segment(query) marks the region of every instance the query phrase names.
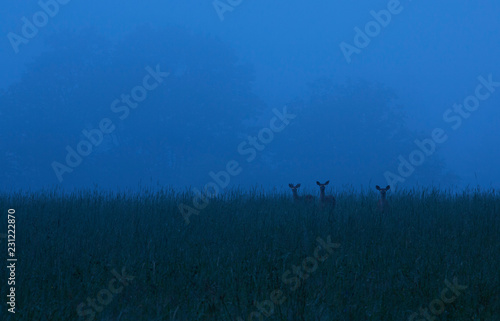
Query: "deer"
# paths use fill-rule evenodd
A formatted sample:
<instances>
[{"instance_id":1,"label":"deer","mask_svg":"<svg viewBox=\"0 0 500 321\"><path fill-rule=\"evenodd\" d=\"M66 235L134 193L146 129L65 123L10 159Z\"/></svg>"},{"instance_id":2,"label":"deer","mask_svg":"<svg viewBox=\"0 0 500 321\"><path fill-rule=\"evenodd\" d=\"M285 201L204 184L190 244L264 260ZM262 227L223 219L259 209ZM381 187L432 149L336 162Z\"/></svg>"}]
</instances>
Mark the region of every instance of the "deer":
<instances>
[{"instance_id":1,"label":"deer","mask_svg":"<svg viewBox=\"0 0 500 321\"><path fill-rule=\"evenodd\" d=\"M325 195L325 186L329 184L329 181L327 181L323 184L322 184L318 181L316 182L320 189L320 204L324 206L327 205L333 207L335 207L336 201L334 196L332 195Z\"/></svg>"},{"instance_id":2,"label":"deer","mask_svg":"<svg viewBox=\"0 0 500 321\"><path fill-rule=\"evenodd\" d=\"M376 185L376 189L380 192L380 198L378 202L378 208L381 213L383 213L387 212L390 208L389 204L386 198L386 194L389 189L390 189L390 185L387 185L386 188L381 188L380 186Z\"/></svg>"},{"instance_id":3,"label":"deer","mask_svg":"<svg viewBox=\"0 0 500 321\"><path fill-rule=\"evenodd\" d=\"M293 196L294 201L296 202L303 201L307 202L311 202L314 200L314 196L307 194L303 196L299 196L297 192L298 188L302 185L300 183L296 185L290 183L289 186L292 190Z\"/></svg>"},{"instance_id":4,"label":"deer","mask_svg":"<svg viewBox=\"0 0 500 321\"><path fill-rule=\"evenodd\" d=\"M329 209L329 213L328 222L332 222L333 218L332 217L332 213L335 207L336 203L335 197L332 195L325 195L325 186L329 184L329 180L323 184L318 181L316 182L317 184L320 188L320 204L321 208L323 208L327 207Z\"/></svg>"}]
</instances>

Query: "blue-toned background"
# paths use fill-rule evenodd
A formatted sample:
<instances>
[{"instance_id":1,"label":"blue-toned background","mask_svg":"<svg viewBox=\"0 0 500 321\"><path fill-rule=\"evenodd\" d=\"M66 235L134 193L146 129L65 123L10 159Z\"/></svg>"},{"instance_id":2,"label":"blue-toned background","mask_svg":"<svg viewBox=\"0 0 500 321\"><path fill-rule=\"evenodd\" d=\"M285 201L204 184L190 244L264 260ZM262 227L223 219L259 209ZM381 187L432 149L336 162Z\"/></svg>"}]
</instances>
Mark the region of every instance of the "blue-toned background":
<instances>
[{"instance_id":1,"label":"blue-toned background","mask_svg":"<svg viewBox=\"0 0 500 321\"><path fill-rule=\"evenodd\" d=\"M0 189L5 191L59 186L64 189L99 186L107 188L169 185L179 189L188 186L219 188L261 186L269 189L299 182L312 189L316 180L328 180L337 188L392 184L399 187L437 185L443 188L477 186L499 188L500 80L499 3L493 1L473 2L439 1L284 1L149 1L145 2L42 0L4 3L0 11Z\"/></svg>"}]
</instances>

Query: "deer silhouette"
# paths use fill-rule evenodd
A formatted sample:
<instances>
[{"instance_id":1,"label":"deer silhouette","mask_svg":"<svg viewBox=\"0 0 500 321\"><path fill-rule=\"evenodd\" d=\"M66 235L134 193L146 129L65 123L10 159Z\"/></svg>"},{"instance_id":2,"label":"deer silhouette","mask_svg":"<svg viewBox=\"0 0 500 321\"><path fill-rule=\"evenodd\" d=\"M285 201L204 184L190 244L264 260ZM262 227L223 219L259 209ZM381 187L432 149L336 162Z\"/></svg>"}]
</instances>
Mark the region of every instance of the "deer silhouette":
<instances>
[{"instance_id":1,"label":"deer silhouette","mask_svg":"<svg viewBox=\"0 0 500 321\"><path fill-rule=\"evenodd\" d=\"M303 196L299 196L297 190L301 185L300 183L296 185L292 184L289 184L290 189L291 188L293 195L293 197L294 201L299 202L301 201L310 202L314 201L314 196L307 194Z\"/></svg>"},{"instance_id":2,"label":"deer silhouette","mask_svg":"<svg viewBox=\"0 0 500 321\"><path fill-rule=\"evenodd\" d=\"M318 181L317 180L317 184L320 188L320 204L323 206L330 206L333 208L335 207L336 201L334 196L332 195L325 195L325 188L329 183L329 181L327 181L323 184L322 184Z\"/></svg>"},{"instance_id":3,"label":"deer silhouette","mask_svg":"<svg viewBox=\"0 0 500 321\"><path fill-rule=\"evenodd\" d=\"M329 183L329 181L327 181L323 184L318 181L316 182L320 189L320 204L321 208L327 208L329 212L328 216L328 220L331 224L333 220L333 211L335 207L336 203L335 197L332 195L325 195L325 188Z\"/></svg>"},{"instance_id":4,"label":"deer silhouette","mask_svg":"<svg viewBox=\"0 0 500 321\"><path fill-rule=\"evenodd\" d=\"M386 194L389 189L390 189L390 185L387 185L386 188L381 188L380 186L376 185L376 189L380 192L380 198L378 202L378 207L379 211L383 213L389 211L390 207L388 202L386 198Z\"/></svg>"}]
</instances>

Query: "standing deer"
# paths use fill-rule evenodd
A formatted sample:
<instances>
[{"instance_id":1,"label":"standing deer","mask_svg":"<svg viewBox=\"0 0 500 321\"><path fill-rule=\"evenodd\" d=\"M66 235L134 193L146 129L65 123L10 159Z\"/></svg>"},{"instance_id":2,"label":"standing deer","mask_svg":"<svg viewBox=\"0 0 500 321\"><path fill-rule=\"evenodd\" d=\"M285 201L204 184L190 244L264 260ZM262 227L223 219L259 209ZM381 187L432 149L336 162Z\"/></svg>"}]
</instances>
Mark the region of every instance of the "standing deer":
<instances>
[{"instance_id":1,"label":"standing deer","mask_svg":"<svg viewBox=\"0 0 500 321\"><path fill-rule=\"evenodd\" d=\"M315 199L314 198L312 195L308 194L303 196L299 196L297 192L297 191L301 184L300 183L294 186L293 184L289 184L289 186L292 190L293 196L294 201L296 202L300 201L311 202Z\"/></svg>"},{"instance_id":2,"label":"standing deer","mask_svg":"<svg viewBox=\"0 0 500 321\"><path fill-rule=\"evenodd\" d=\"M389 204L386 198L386 194L389 189L390 189L390 185L387 185L386 188L381 188L377 185L376 184L376 188L380 193L380 198L378 202L378 207L379 211L383 213L387 212L390 208Z\"/></svg>"},{"instance_id":3,"label":"standing deer","mask_svg":"<svg viewBox=\"0 0 500 321\"><path fill-rule=\"evenodd\" d=\"M329 184L329 181L327 181L323 184L322 184L318 181L316 182L320 189L320 204L323 206L327 205L328 206L332 207L332 209L335 207L336 201L334 196L332 195L325 195L325 186Z\"/></svg>"}]
</instances>

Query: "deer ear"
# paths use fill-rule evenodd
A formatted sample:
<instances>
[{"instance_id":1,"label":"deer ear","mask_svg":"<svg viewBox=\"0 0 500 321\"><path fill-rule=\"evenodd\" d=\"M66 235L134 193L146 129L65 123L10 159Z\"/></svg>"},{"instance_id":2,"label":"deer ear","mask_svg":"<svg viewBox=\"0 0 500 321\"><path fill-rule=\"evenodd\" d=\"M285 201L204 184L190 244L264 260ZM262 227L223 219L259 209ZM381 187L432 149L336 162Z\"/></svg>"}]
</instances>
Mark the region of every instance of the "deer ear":
<instances>
[{"instance_id":1,"label":"deer ear","mask_svg":"<svg viewBox=\"0 0 500 321\"><path fill-rule=\"evenodd\" d=\"M289 187L292 188L293 188L293 184L289 184Z\"/></svg>"},{"instance_id":2,"label":"deer ear","mask_svg":"<svg viewBox=\"0 0 500 321\"><path fill-rule=\"evenodd\" d=\"M327 181L326 181L324 185L328 185L329 184L329 180Z\"/></svg>"},{"instance_id":3,"label":"deer ear","mask_svg":"<svg viewBox=\"0 0 500 321\"><path fill-rule=\"evenodd\" d=\"M318 181L315 183L320 186L322 184Z\"/></svg>"},{"instance_id":4,"label":"deer ear","mask_svg":"<svg viewBox=\"0 0 500 321\"><path fill-rule=\"evenodd\" d=\"M390 185L387 185L386 190L389 190L390 189Z\"/></svg>"},{"instance_id":5,"label":"deer ear","mask_svg":"<svg viewBox=\"0 0 500 321\"><path fill-rule=\"evenodd\" d=\"M300 183L296 185L296 188L298 188L302 185Z\"/></svg>"},{"instance_id":6,"label":"deer ear","mask_svg":"<svg viewBox=\"0 0 500 321\"><path fill-rule=\"evenodd\" d=\"M377 184L376 186L376 189L379 190L380 190L380 188Z\"/></svg>"}]
</instances>

